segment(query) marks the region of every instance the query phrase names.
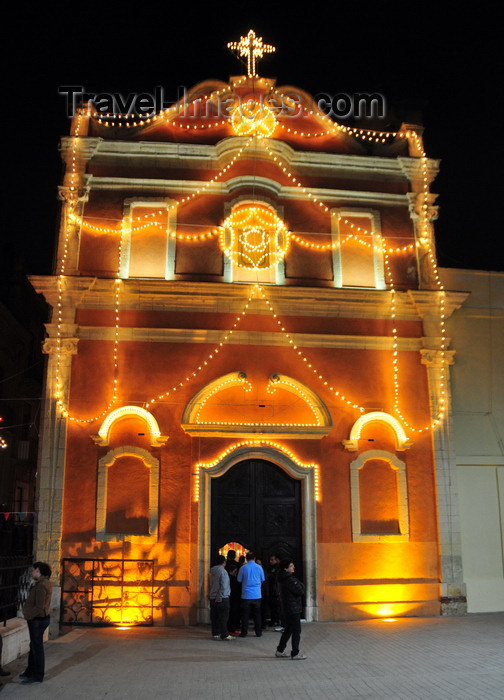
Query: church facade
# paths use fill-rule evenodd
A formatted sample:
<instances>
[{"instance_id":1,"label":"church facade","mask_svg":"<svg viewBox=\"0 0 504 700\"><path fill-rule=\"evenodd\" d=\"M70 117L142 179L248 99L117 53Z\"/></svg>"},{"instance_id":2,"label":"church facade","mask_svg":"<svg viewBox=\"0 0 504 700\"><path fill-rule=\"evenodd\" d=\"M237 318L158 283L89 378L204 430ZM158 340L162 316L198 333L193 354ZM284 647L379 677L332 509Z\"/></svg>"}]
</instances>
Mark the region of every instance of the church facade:
<instances>
[{"instance_id":1,"label":"church facade","mask_svg":"<svg viewBox=\"0 0 504 700\"><path fill-rule=\"evenodd\" d=\"M60 190L62 213L55 275L31 279L54 309L44 349L49 356L39 482L37 555L61 573L61 623L66 624L188 624L207 621L206 576L214 555L229 548L252 549L264 563L275 552L293 557L306 585L305 616L308 620L356 619L375 616L458 614L466 609L456 505L451 487L449 367L454 355L444 324L466 295L445 290L438 275L434 245L435 195L429 191L439 165L424 154L421 128L410 124L393 133L343 127L324 116L307 93L258 76L252 52L246 76L200 83L171 108L145 118L98 114L84 107L75 114L70 135L61 142L66 172Z\"/></svg>"}]
</instances>

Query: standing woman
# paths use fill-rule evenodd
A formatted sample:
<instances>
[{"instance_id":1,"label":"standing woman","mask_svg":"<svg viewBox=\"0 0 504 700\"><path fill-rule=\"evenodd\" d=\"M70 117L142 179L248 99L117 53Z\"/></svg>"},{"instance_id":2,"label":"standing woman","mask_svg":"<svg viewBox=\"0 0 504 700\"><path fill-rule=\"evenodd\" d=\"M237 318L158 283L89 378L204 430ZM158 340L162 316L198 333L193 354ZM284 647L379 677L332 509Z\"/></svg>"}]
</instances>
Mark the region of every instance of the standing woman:
<instances>
[{"instance_id":1,"label":"standing woman","mask_svg":"<svg viewBox=\"0 0 504 700\"><path fill-rule=\"evenodd\" d=\"M28 684L43 681L45 669L45 659L43 643L43 635L50 622L50 606L52 590L52 585L49 580L52 572L50 566L43 562L34 562L32 573L33 583L29 591L28 597L23 607L23 614L28 624L30 640L30 646L27 669L20 675L23 684Z\"/></svg>"}]
</instances>

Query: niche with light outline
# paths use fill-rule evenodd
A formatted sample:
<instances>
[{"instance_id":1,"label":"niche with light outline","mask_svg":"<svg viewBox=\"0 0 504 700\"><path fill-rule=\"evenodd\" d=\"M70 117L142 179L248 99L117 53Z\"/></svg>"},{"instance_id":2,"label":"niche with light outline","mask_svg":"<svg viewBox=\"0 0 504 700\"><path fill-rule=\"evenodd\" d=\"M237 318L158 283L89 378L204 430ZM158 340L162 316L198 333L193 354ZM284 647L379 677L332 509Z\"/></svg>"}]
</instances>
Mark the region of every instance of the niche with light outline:
<instances>
[{"instance_id":1,"label":"niche with light outline","mask_svg":"<svg viewBox=\"0 0 504 700\"><path fill-rule=\"evenodd\" d=\"M114 423L129 416L135 416L140 418L146 422L149 429L150 441L150 445L153 447L164 445L168 439L168 436L161 435L157 421L149 411L137 406L127 405L129 406L123 406L112 411L105 418L101 425L97 435L91 436L96 445L104 446L108 446L110 441L110 435Z\"/></svg>"},{"instance_id":2,"label":"niche with light outline","mask_svg":"<svg viewBox=\"0 0 504 700\"><path fill-rule=\"evenodd\" d=\"M324 403L314 391L296 379L277 373L270 376L264 389L269 405L257 404L256 400L248 400L244 395L262 387L251 384L244 372L232 372L208 383L197 392L187 404L182 417L182 428L191 435L229 437L255 437L266 434L279 438L307 438L318 439L328 434L332 427L331 415ZM263 409L271 409L269 419L257 420ZM276 416L281 412L276 411L280 403L285 420L279 421ZM236 419L230 420L233 415Z\"/></svg>"},{"instance_id":3,"label":"niche with light outline","mask_svg":"<svg viewBox=\"0 0 504 700\"><path fill-rule=\"evenodd\" d=\"M380 422L385 424L392 429L394 435L396 451L402 451L410 448L413 443L407 436L401 423L395 418L386 412L374 411L363 415L358 418L352 427L350 434L350 439L342 441L346 450L353 452L359 450L359 442L364 427L373 422Z\"/></svg>"}]
</instances>

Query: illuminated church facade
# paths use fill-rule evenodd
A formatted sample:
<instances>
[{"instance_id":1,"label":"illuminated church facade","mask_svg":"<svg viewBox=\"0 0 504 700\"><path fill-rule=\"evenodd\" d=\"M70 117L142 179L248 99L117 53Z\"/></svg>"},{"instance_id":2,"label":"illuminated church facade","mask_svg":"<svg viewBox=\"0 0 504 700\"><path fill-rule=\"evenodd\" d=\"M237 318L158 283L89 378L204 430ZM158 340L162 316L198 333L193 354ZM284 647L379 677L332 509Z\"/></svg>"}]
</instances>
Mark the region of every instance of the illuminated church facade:
<instances>
[{"instance_id":1,"label":"illuminated church facade","mask_svg":"<svg viewBox=\"0 0 504 700\"><path fill-rule=\"evenodd\" d=\"M264 563L274 551L293 557L306 586L305 617L309 620L356 619L375 616L458 614L465 611L465 593L449 463L450 439L449 365L454 361L445 323L467 295L445 291L437 271L433 231L436 209L430 187L439 166L424 153L420 126L404 125L395 134L342 126L324 116L307 93L258 76L253 60L245 76L200 83L175 106L149 118L105 117L83 108L73 118L71 135L61 141L66 172L60 190L62 213L55 275L31 279L54 309L44 349L48 356L46 406L40 459L37 555L61 572L61 623L188 624L207 621L207 573L214 555L231 547L253 550Z\"/></svg>"}]
</instances>

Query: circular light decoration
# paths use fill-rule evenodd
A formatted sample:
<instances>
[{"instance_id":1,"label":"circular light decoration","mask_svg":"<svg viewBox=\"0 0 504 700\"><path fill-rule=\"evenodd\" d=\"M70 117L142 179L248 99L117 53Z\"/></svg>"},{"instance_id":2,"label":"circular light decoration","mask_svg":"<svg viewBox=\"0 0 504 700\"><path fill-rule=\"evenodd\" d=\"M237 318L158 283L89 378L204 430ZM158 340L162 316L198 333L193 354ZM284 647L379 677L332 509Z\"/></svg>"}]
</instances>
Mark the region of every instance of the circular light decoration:
<instances>
[{"instance_id":1,"label":"circular light decoration","mask_svg":"<svg viewBox=\"0 0 504 700\"><path fill-rule=\"evenodd\" d=\"M273 112L266 105L257 102L252 98L244 102L242 102L231 112L231 125L235 134L242 136L256 134L260 136L268 137L272 135L277 125L277 120Z\"/></svg>"},{"instance_id":2,"label":"circular light decoration","mask_svg":"<svg viewBox=\"0 0 504 700\"><path fill-rule=\"evenodd\" d=\"M258 203L243 203L236 206L220 227L220 244L224 254L240 267L248 269L266 270L274 266L284 257L289 245L289 232L284 223L278 216L272 207Z\"/></svg>"}]
</instances>

